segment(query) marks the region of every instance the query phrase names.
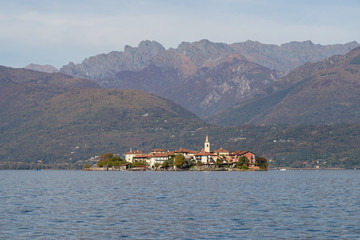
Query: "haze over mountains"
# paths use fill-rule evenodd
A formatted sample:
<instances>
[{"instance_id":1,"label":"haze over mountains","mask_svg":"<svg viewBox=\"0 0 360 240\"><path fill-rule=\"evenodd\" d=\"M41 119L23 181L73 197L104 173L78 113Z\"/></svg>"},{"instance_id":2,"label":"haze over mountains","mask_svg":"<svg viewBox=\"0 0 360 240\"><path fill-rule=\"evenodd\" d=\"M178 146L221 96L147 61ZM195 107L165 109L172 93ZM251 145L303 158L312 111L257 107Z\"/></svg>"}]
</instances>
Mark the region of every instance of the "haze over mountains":
<instances>
[{"instance_id":1,"label":"haze over mountains","mask_svg":"<svg viewBox=\"0 0 360 240\"><path fill-rule=\"evenodd\" d=\"M46 64L47 65L34 64L30 64L24 67L26 69L42 72L49 73L53 73L58 72L60 71L56 68L50 65Z\"/></svg>"},{"instance_id":2,"label":"haze over mountains","mask_svg":"<svg viewBox=\"0 0 360 240\"><path fill-rule=\"evenodd\" d=\"M86 59L80 64L71 63L62 67L60 71L73 76L82 77L93 79L102 86L107 88L136 89L144 90L177 102L202 118L208 118L218 112L232 106L237 103L252 99L256 95L266 95L283 88L280 78L291 70L308 62L320 61L327 57L339 54L345 54L360 44L354 42L343 44L322 46L314 44L310 41L302 42L293 42L279 46L263 44L251 41L231 44L213 43L207 40L203 40L193 43L182 42L176 49L166 49L160 44L153 41L144 41L134 48L127 46L123 52L112 52L108 54L102 54Z\"/></svg>"},{"instance_id":3,"label":"haze over mountains","mask_svg":"<svg viewBox=\"0 0 360 240\"><path fill-rule=\"evenodd\" d=\"M159 43L154 41L143 41L136 47L126 46L123 52L116 51L87 58L80 64L69 63L61 68L61 71L70 75L76 75L98 80L110 77L123 70L138 71L143 69L153 62L157 66L172 66L188 75L195 73L198 68L215 66L220 63L230 55L237 54L241 55L251 61L272 69L286 73L295 68L309 62L314 62L322 60L333 55L341 54L345 54L354 48L360 45L356 42L351 42L346 44L326 45L313 44L311 41L299 42L292 42L278 46L276 45L264 44L254 41L230 44L220 43L214 43L207 40L203 40L193 43L183 42L175 49L171 48L167 50Z\"/></svg>"},{"instance_id":4,"label":"haze over mountains","mask_svg":"<svg viewBox=\"0 0 360 240\"><path fill-rule=\"evenodd\" d=\"M69 64L61 68L62 73L43 73L52 67L32 65L27 67L35 70L9 68L0 66L0 168L28 167L40 160L52 166L65 166L81 159L106 152L124 152L130 148L148 150L156 148L172 149L178 147L192 148L202 145L204 136L209 133L213 146L231 149L249 149L272 160L272 166L286 165L295 167L308 166L360 166L360 156L357 143L360 135L360 45L354 42L343 45L320 46L307 42L294 42L280 46L266 45L251 41L234 44L212 43L206 40L193 43L181 43L177 49L165 50L158 42L142 41L137 48L126 47L124 52L114 52L88 58L81 64Z\"/></svg>"}]
</instances>

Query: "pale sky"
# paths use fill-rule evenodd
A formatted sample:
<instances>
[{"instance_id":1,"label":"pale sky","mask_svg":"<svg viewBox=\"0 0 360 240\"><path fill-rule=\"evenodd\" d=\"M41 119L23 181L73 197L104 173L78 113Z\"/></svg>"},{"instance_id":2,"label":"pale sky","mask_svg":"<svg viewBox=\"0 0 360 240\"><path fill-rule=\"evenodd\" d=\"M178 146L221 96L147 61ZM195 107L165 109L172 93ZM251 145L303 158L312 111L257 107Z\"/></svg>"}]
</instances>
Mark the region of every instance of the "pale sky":
<instances>
[{"instance_id":1,"label":"pale sky","mask_svg":"<svg viewBox=\"0 0 360 240\"><path fill-rule=\"evenodd\" d=\"M250 40L259 41L263 43L279 45L286 42L311 40L316 44L328 44L345 43L353 41L360 42L360 0L151 0L9 0L0 0L0 65L12 67L22 67L30 63L43 64L49 64L58 68L70 62L81 63L83 59L102 53L107 53L113 51L123 51L125 44L135 47L143 40L153 40L159 42L167 49L171 47L176 48L182 41L191 42L207 39L213 42L235 43Z\"/></svg>"}]
</instances>

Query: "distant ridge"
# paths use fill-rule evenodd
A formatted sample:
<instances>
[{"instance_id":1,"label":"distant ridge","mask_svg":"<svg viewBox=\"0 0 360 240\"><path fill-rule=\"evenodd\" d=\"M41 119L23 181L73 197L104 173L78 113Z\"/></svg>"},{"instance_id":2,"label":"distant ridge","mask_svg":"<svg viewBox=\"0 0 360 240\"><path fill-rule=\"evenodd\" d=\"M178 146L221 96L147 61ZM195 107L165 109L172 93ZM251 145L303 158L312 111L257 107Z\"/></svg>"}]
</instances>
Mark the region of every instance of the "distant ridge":
<instances>
[{"instance_id":1,"label":"distant ridge","mask_svg":"<svg viewBox=\"0 0 360 240\"><path fill-rule=\"evenodd\" d=\"M165 49L160 43L153 41L143 41L136 47L126 46L123 52L116 51L87 58L80 64L70 63L62 67L59 71L72 76L93 79L104 88L129 89L136 89L143 90L174 101L187 108L200 117L207 118L219 111L232 106L236 103L250 100L258 95L265 96L284 87L285 82L277 81L286 73L297 67L310 62L317 62L334 55L345 54L359 45L356 41L345 44L327 45L314 44L310 41L285 43L279 46L252 41L231 44L217 43L204 39L193 43L183 42L176 48ZM234 63L233 59L239 59L238 66Z\"/></svg>"},{"instance_id":2,"label":"distant ridge","mask_svg":"<svg viewBox=\"0 0 360 240\"><path fill-rule=\"evenodd\" d=\"M136 71L142 70L151 63L161 67L169 63L161 60L174 57L174 53L178 54L176 58L188 59L188 65L196 66L196 68L209 67L213 67L221 63L221 59L232 54L238 54L246 57L249 61L254 62L274 70L286 73L297 67L309 62L317 62L333 55L341 54L345 54L354 48L360 46L356 41L344 44L326 45L314 44L310 41L298 42L292 42L280 45L265 44L255 41L249 41L231 44L219 43L214 43L205 39L193 43L183 42L176 48L171 48L167 50L159 43L155 41L141 41L137 47L126 46L123 51L114 51L107 54L101 54L87 58L82 63L78 64L70 63L62 67L60 71L73 76L78 76L85 77L97 80L111 77L118 72L125 70ZM172 66L176 68L181 61L174 61Z\"/></svg>"},{"instance_id":3,"label":"distant ridge","mask_svg":"<svg viewBox=\"0 0 360 240\"><path fill-rule=\"evenodd\" d=\"M54 73L59 72L59 69L56 68L50 65L44 65L34 64L30 64L24 67L26 69L42 72L49 73Z\"/></svg>"}]
</instances>

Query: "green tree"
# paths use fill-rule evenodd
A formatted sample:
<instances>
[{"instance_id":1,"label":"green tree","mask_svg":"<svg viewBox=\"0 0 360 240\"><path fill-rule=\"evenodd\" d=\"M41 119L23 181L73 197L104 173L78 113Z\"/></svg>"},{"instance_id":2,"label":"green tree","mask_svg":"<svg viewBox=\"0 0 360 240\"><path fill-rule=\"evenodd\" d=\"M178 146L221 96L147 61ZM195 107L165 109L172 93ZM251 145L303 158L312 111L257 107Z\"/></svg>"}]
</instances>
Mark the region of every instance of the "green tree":
<instances>
[{"instance_id":1,"label":"green tree","mask_svg":"<svg viewBox=\"0 0 360 240\"><path fill-rule=\"evenodd\" d=\"M168 161L164 161L161 166L163 168L168 169L170 165L169 166L169 161L167 160Z\"/></svg>"},{"instance_id":2,"label":"green tree","mask_svg":"<svg viewBox=\"0 0 360 240\"><path fill-rule=\"evenodd\" d=\"M139 161L131 163L131 167L146 166L147 165L146 161Z\"/></svg>"},{"instance_id":3,"label":"green tree","mask_svg":"<svg viewBox=\"0 0 360 240\"><path fill-rule=\"evenodd\" d=\"M100 161L101 160L106 160L111 159L115 156L114 155L113 153L108 153L110 152L106 153L102 155L99 156Z\"/></svg>"},{"instance_id":4,"label":"green tree","mask_svg":"<svg viewBox=\"0 0 360 240\"><path fill-rule=\"evenodd\" d=\"M98 167L119 167L121 164L128 163L120 157L116 157L111 153L106 153L104 154L99 156L100 160L97 164Z\"/></svg>"},{"instance_id":5,"label":"green tree","mask_svg":"<svg viewBox=\"0 0 360 240\"><path fill-rule=\"evenodd\" d=\"M196 161L192 159L191 159L187 161L186 160L186 164L188 168L190 168L196 165Z\"/></svg>"},{"instance_id":6,"label":"green tree","mask_svg":"<svg viewBox=\"0 0 360 240\"><path fill-rule=\"evenodd\" d=\"M174 162L174 166L176 166L178 168L183 168L185 164L185 158L183 154L176 154L175 157Z\"/></svg>"},{"instance_id":7,"label":"green tree","mask_svg":"<svg viewBox=\"0 0 360 240\"><path fill-rule=\"evenodd\" d=\"M221 158L217 158L216 162L216 166L219 167L221 167L223 164L223 160Z\"/></svg>"},{"instance_id":8,"label":"green tree","mask_svg":"<svg viewBox=\"0 0 360 240\"><path fill-rule=\"evenodd\" d=\"M169 165L169 167L174 167L175 156L171 156L168 161Z\"/></svg>"},{"instance_id":9,"label":"green tree","mask_svg":"<svg viewBox=\"0 0 360 240\"><path fill-rule=\"evenodd\" d=\"M247 157L246 156L242 156L240 157L239 158L237 163L237 167L244 169L243 167L248 167L249 163L249 161Z\"/></svg>"},{"instance_id":10,"label":"green tree","mask_svg":"<svg viewBox=\"0 0 360 240\"><path fill-rule=\"evenodd\" d=\"M255 164L258 166L259 166L259 168L263 170L267 170L268 168L268 162L266 158L262 157L260 157L256 156L255 160Z\"/></svg>"}]
</instances>

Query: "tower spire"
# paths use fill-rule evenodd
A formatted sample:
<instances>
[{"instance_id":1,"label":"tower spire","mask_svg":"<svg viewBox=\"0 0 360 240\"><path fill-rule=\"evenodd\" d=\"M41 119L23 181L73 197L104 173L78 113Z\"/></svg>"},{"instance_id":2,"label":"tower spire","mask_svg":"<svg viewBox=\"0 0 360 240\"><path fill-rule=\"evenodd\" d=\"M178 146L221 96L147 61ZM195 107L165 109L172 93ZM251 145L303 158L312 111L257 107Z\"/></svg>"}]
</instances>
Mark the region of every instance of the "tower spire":
<instances>
[{"instance_id":1,"label":"tower spire","mask_svg":"<svg viewBox=\"0 0 360 240\"><path fill-rule=\"evenodd\" d=\"M206 137L204 145L204 151L206 152L210 152L210 143L208 139L208 135L206 135Z\"/></svg>"}]
</instances>

